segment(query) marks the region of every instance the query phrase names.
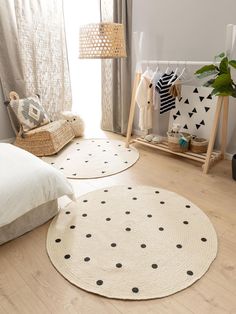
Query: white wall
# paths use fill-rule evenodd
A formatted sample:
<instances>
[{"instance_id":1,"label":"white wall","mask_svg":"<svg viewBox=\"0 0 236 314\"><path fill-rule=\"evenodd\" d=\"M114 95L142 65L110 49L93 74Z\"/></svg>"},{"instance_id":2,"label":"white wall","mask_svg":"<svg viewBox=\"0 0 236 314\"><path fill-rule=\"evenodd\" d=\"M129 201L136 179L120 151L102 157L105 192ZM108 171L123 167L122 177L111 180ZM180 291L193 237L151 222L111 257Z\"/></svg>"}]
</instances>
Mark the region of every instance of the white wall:
<instances>
[{"instance_id":1,"label":"white wall","mask_svg":"<svg viewBox=\"0 0 236 314\"><path fill-rule=\"evenodd\" d=\"M204 61L212 60L217 53L224 51L225 45L226 24L236 24L236 0L221 1L211 0L181 0L177 1L169 0L133 0L133 32L139 32L144 31L144 37L142 55L142 59L167 60L183 60ZM236 153L236 103L235 99L231 99L229 119L229 130L227 151L231 153ZM138 129L137 120L137 112L136 112L134 128Z\"/></svg>"}]
</instances>

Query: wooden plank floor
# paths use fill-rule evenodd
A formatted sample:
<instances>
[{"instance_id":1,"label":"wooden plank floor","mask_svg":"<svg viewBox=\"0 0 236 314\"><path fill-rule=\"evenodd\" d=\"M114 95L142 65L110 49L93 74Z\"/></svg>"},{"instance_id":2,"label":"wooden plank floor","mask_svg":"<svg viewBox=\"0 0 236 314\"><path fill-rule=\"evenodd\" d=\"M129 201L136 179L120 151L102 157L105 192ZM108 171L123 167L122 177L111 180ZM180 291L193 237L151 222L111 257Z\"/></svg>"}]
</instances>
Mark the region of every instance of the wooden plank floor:
<instances>
[{"instance_id":1,"label":"wooden plank floor","mask_svg":"<svg viewBox=\"0 0 236 314\"><path fill-rule=\"evenodd\" d=\"M231 169L229 161L222 161L211 170L209 175L203 175L200 164L183 159L136 144L140 152L140 159L135 165L126 171L113 176L88 180L71 180L78 196L95 189L118 184L137 185L135 184L151 185L171 190L180 194L189 199L201 208L210 218L217 232L219 241L219 249L217 258L207 273L200 280L190 287L169 297L147 301L126 301L107 299L84 291L72 285L57 272L50 262L45 249L45 245L48 223L23 236L0 247L0 313L41 314L52 313L107 314L171 314L186 313L213 314L236 313L236 181L231 180ZM124 140L124 138L113 134L105 133L106 137ZM64 197L61 202L62 207L69 201Z\"/></svg>"}]
</instances>

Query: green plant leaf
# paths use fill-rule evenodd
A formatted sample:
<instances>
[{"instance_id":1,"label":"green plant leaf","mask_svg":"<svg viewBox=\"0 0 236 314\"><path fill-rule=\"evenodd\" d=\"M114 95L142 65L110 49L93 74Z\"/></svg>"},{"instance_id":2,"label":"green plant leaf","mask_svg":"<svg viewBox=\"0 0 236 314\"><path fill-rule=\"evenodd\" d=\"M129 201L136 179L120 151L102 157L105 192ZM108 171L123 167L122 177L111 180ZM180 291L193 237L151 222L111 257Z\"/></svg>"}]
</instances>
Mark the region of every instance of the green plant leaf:
<instances>
[{"instance_id":1,"label":"green plant leaf","mask_svg":"<svg viewBox=\"0 0 236 314\"><path fill-rule=\"evenodd\" d=\"M217 89L213 89L211 93L211 95L215 95L219 92L218 91Z\"/></svg>"},{"instance_id":2,"label":"green plant leaf","mask_svg":"<svg viewBox=\"0 0 236 314\"><path fill-rule=\"evenodd\" d=\"M229 85L222 86L218 88L214 88L214 91L213 89L212 94L216 95L217 96L231 96L235 93L235 89L233 88L232 84L227 84Z\"/></svg>"},{"instance_id":3,"label":"green plant leaf","mask_svg":"<svg viewBox=\"0 0 236 314\"><path fill-rule=\"evenodd\" d=\"M196 75L197 75L207 72L211 72L217 70L217 67L213 64L209 65L204 66L196 71L195 74Z\"/></svg>"},{"instance_id":4,"label":"green plant leaf","mask_svg":"<svg viewBox=\"0 0 236 314\"><path fill-rule=\"evenodd\" d=\"M232 81L231 76L230 74L222 74L217 77L212 85L212 87L218 89L224 86L229 85L230 85Z\"/></svg>"},{"instance_id":5,"label":"green plant leaf","mask_svg":"<svg viewBox=\"0 0 236 314\"><path fill-rule=\"evenodd\" d=\"M230 60L229 63L232 67L236 69L236 60Z\"/></svg>"},{"instance_id":6,"label":"green plant leaf","mask_svg":"<svg viewBox=\"0 0 236 314\"><path fill-rule=\"evenodd\" d=\"M204 83L203 86L207 87L212 86L213 82L214 84L215 79L216 78L212 79L211 79Z\"/></svg>"},{"instance_id":7,"label":"green plant leaf","mask_svg":"<svg viewBox=\"0 0 236 314\"><path fill-rule=\"evenodd\" d=\"M215 59L222 58L226 57L225 56L225 53L223 52L215 56Z\"/></svg>"},{"instance_id":8,"label":"green plant leaf","mask_svg":"<svg viewBox=\"0 0 236 314\"><path fill-rule=\"evenodd\" d=\"M219 70L220 68L220 74L229 73L228 60L228 58L226 57L222 59L220 63Z\"/></svg>"}]
</instances>

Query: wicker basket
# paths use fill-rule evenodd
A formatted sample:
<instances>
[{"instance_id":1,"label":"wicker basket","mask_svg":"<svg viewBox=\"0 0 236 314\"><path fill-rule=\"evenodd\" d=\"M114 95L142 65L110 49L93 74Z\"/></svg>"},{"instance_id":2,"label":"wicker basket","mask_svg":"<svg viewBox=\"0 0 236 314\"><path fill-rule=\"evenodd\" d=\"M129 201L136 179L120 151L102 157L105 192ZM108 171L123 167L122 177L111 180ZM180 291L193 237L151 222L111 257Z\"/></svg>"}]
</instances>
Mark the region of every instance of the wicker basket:
<instances>
[{"instance_id":1,"label":"wicker basket","mask_svg":"<svg viewBox=\"0 0 236 314\"><path fill-rule=\"evenodd\" d=\"M24 133L24 136L22 137L19 135L17 136L14 144L17 146L26 150L37 156L47 156L55 154L69 142L74 138L74 133L69 123L64 120L59 120L50 123L46 125L36 128Z\"/></svg>"},{"instance_id":2,"label":"wicker basket","mask_svg":"<svg viewBox=\"0 0 236 314\"><path fill-rule=\"evenodd\" d=\"M192 138L190 142L190 150L194 153L205 153L207 152L208 144L208 140L207 140L203 138L199 138L195 137L197 138Z\"/></svg>"},{"instance_id":3,"label":"wicker basket","mask_svg":"<svg viewBox=\"0 0 236 314\"><path fill-rule=\"evenodd\" d=\"M168 140L168 146L170 150L174 152L178 152L182 153L188 151L189 147L189 143L191 138L191 135L189 133L185 133L183 132L178 135L174 134L170 132L167 132ZM185 146L181 146L179 142L182 134L187 140L187 145Z\"/></svg>"}]
</instances>

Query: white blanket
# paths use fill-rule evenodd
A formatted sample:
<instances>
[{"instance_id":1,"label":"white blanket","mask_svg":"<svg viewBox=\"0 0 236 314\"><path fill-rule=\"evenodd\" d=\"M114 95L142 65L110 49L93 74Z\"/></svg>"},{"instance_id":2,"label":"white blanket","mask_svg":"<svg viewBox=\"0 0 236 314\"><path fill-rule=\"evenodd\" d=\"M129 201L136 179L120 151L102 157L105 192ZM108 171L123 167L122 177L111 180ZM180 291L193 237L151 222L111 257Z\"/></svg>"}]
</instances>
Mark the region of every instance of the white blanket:
<instances>
[{"instance_id":1,"label":"white blanket","mask_svg":"<svg viewBox=\"0 0 236 314\"><path fill-rule=\"evenodd\" d=\"M64 195L68 195L72 199L74 199L73 189L71 185L63 175L63 174L35 156L25 151L10 144L0 143L0 227L6 224L10 223L30 210L49 201L56 199Z\"/></svg>"}]
</instances>

